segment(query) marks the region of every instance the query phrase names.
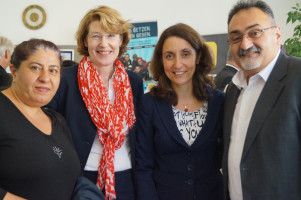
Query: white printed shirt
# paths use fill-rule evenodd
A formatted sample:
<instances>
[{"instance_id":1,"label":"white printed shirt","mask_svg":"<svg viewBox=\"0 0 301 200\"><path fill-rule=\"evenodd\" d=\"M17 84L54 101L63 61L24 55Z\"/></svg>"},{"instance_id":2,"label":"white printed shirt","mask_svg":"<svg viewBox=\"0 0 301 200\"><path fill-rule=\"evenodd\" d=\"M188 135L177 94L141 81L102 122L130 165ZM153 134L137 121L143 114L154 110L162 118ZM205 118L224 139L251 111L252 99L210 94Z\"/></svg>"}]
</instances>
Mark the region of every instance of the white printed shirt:
<instances>
[{"instance_id":1,"label":"white printed shirt","mask_svg":"<svg viewBox=\"0 0 301 200\"><path fill-rule=\"evenodd\" d=\"M178 128L184 139L189 146L191 146L201 131L202 128L205 122L207 115L208 105L207 100L199 110L192 112L187 112L181 111L177 109L174 107L172 107L175 120Z\"/></svg>"}]
</instances>

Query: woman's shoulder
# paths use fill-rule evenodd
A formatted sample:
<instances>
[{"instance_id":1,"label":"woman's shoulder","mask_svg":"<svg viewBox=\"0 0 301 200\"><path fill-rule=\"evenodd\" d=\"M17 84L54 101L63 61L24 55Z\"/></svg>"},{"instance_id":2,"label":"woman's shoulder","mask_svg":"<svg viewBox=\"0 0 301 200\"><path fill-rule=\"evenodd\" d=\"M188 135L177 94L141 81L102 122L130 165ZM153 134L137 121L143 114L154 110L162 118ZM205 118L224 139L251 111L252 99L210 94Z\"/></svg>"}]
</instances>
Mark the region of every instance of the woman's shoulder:
<instances>
[{"instance_id":1,"label":"woman's shoulder","mask_svg":"<svg viewBox=\"0 0 301 200\"><path fill-rule=\"evenodd\" d=\"M208 102L211 108L211 106L218 107L223 106L225 98L225 93L219 90L211 88L212 87L208 87L208 92L212 95L208 98Z\"/></svg>"},{"instance_id":2,"label":"woman's shoulder","mask_svg":"<svg viewBox=\"0 0 301 200\"><path fill-rule=\"evenodd\" d=\"M170 100L162 99L152 95L150 94L152 93L148 92L144 94L143 94L140 99L140 103L139 103L143 108L145 110L156 110L157 108L159 109L161 107L170 107L171 105L171 104Z\"/></svg>"},{"instance_id":3,"label":"woman's shoulder","mask_svg":"<svg viewBox=\"0 0 301 200\"><path fill-rule=\"evenodd\" d=\"M225 94L223 91L216 89L215 89L210 86L208 86L207 89L208 93L209 93L214 97L224 98Z\"/></svg>"},{"instance_id":4,"label":"woman's shoulder","mask_svg":"<svg viewBox=\"0 0 301 200\"><path fill-rule=\"evenodd\" d=\"M7 97L0 91L0 101L1 103L0 106L4 104L2 102L6 102L7 101Z\"/></svg>"},{"instance_id":5,"label":"woman's shoulder","mask_svg":"<svg viewBox=\"0 0 301 200\"><path fill-rule=\"evenodd\" d=\"M143 81L141 77L136 73L129 70L126 70L127 73L130 80L131 81L137 81L142 82Z\"/></svg>"},{"instance_id":6,"label":"woman's shoulder","mask_svg":"<svg viewBox=\"0 0 301 200\"><path fill-rule=\"evenodd\" d=\"M52 116L50 117L56 120L60 121L62 120L65 124L65 120L62 114L56 111L51 108L47 107L42 107L42 111L43 110L45 114Z\"/></svg>"},{"instance_id":7,"label":"woman's shoulder","mask_svg":"<svg viewBox=\"0 0 301 200\"><path fill-rule=\"evenodd\" d=\"M141 106L143 106L145 108L152 109L153 106L156 100L156 98L150 95L149 91L148 93L146 93L142 95L141 95L140 99L139 103L140 101Z\"/></svg>"},{"instance_id":8,"label":"woman's shoulder","mask_svg":"<svg viewBox=\"0 0 301 200\"><path fill-rule=\"evenodd\" d=\"M71 78L77 77L78 65L77 66L65 67L62 68L62 72L60 73L62 73L62 77L60 78L65 79L67 79L73 77Z\"/></svg>"},{"instance_id":9,"label":"woman's shoulder","mask_svg":"<svg viewBox=\"0 0 301 200\"><path fill-rule=\"evenodd\" d=\"M64 132L69 132L68 126L66 121L62 114L56 111L51 108L47 107L42 107L42 109L44 112L46 114L51 117L53 122L58 124L60 128L61 127L63 131Z\"/></svg>"},{"instance_id":10,"label":"woman's shoulder","mask_svg":"<svg viewBox=\"0 0 301 200\"><path fill-rule=\"evenodd\" d=\"M13 120L15 124L18 120L17 120L15 115L17 110L16 111L16 107L13 104L9 99L9 98L5 96L1 91L0 94L0 122L1 126L3 126L7 124L7 122Z\"/></svg>"},{"instance_id":11,"label":"woman's shoulder","mask_svg":"<svg viewBox=\"0 0 301 200\"><path fill-rule=\"evenodd\" d=\"M61 73L62 73L60 82L59 91L65 93L66 90L73 90L78 88L78 80L77 76L78 66L74 66L70 67L65 67L63 68Z\"/></svg>"},{"instance_id":12,"label":"woman's shoulder","mask_svg":"<svg viewBox=\"0 0 301 200\"><path fill-rule=\"evenodd\" d=\"M5 95L0 91L0 105L1 115L6 116L9 114L5 112L8 111L9 111L9 113L13 112L13 109L15 112L16 108L12 101Z\"/></svg>"},{"instance_id":13,"label":"woman's shoulder","mask_svg":"<svg viewBox=\"0 0 301 200\"><path fill-rule=\"evenodd\" d=\"M151 92L148 92L146 93L141 96L141 100L148 101L156 101L156 97L153 96L149 93Z\"/></svg>"}]
</instances>

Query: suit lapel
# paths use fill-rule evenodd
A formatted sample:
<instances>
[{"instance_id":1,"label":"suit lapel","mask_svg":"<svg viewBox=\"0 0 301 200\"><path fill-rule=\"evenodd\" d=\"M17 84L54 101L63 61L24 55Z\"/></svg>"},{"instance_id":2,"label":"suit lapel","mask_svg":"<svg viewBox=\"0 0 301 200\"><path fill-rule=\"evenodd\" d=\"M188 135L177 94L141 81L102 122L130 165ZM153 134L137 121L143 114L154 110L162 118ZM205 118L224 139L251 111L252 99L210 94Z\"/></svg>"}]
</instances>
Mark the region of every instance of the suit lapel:
<instances>
[{"instance_id":1,"label":"suit lapel","mask_svg":"<svg viewBox=\"0 0 301 200\"><path fill-rule=\"evenodd\" d=\"M169 101L163 100L157 100L155 102L159 112L159 116L161 120L162 123L170 136L179 143L187 148L190 148L184 139L179 131L175 121L172 109L171 104Z\"/></svg>"},{"instance_id":2,"label":"suit lapel","mask_svg":"<svg viewBox=\"0 0 301 200\"><path fill-rule=\"evenodd\" d=\"M218 127L217 121L220 119L215 115L219 115L217 114L222 113L218 110L221 109L220 102L221 101L219 97L218 99L214 94L208 99L208 106L206 119L204 124L199 134L192 145L191 146L192 149L197 149L205 143L210 136L214 133L214 128L215 130L217 125ZM212 93L211 89L210 88L209 92Z\"/></svg>"},{"instance_id":3,"label":"suit lapel","mask_svg":"<svg viewBox=\"0 0 301 200\"><path fill-rule=\"evenodd\" d=\"M265 120L270 112L273 108L280 94L284 87L284 85L279 81L287 74L287 61L284 54L281 52L273 70L272 71L259 97L254 109L249 125L246 137L243 151L242 158L246 155L249 149L260 130L263 125Z\"/></svg>"},{"instance_id":4,"label":"suit lapel","mask_svg":"<svg viewBox=\"0 0 301 200\"><path fill-rule=\"evenodd\" d=\"M240 93L240 89L235 85L231 82L228 87L226 93L224 109L224 119L223 128L224 136L223 134L224 142L224 148L222 165L224 174L224 180L226 186L228 182L228 155L230 140L233 117L237 101L238 98Z\"/></svg>"},{"instance_id":5,"label":"suit lapel","mask_svg":"<svg viewBox=\"0 0 301 200\"><path fill-rule=\"evenodd\" d=\"M224 130L224 141L225 149L227 149L228 151L230 140L232 123L233 119L233 117L237 101L238 98L240 93L240 89L231 82L228 87L226 94L224 109L224 124L223 122Z\"/></svg>"}]
</instances>

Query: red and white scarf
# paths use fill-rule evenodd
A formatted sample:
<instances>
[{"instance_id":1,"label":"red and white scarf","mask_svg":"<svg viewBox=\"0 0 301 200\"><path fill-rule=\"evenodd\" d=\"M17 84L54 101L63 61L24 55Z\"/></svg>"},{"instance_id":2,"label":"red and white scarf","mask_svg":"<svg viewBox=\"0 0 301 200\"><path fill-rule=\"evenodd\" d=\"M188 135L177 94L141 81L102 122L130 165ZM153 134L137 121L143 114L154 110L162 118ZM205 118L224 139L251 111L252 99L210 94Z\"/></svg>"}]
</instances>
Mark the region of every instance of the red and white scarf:
<instances>
[{"instance_id":1,"label":"red and white scarf","mask_svg":"<svg viewBox=\"0 0 301 200\"><path fill-rule=\"evenodd\" d=\"M114 63L115 69L115 74L113 82L113 86L115 93L115 98L114 103L110 102L107 88L105 86L101 80L100 76L90 60L86 56L79 62L78 73L78 82L80 91L91 118L97 129L97 134L100 141L103 146L103 151L98 169L97 186L102 190L105 186L105 198L111 200L116 199L115 185L114 164L115 150L119 149L123 144L125 139L125 132L131 128L135 122L133 99L132 90L128 76L121 62L117 58Z\"/></svg>"}]
</instances>

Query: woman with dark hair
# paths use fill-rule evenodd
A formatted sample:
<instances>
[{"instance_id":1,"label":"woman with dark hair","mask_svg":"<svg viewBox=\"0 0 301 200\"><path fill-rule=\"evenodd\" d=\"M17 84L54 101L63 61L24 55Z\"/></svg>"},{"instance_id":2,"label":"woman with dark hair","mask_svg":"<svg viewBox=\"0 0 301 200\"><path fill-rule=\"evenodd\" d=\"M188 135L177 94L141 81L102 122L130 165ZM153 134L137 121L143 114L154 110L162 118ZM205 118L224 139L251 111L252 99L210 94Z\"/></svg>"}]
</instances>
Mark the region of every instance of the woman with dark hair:
<instances>
[{"instance_id":1,"label":"woman with dark hair","mask_svg":"<svg viewBox=\"0 0 301 200\"><path fill-rule=\"evenodd\" d=\"M119 12L114 9L104 6L90 10L83 18L79 26L76 37L78 46L78 52L84 56L77 66L73 67L64 68L63 73L62 80L58 91L54 98L48 106L58 111L65 117L70 128L72 137L81 163L81 169L84 175L97 185L101 190L105 192L106 199L129 200L135 200L135 195L133 175L131 159L134 159L135 137L135 123L136 119L135 114L139 98L143 93L143 85L142 80L138 75L133 72L125 70L124 66L118 57L122 56L130 39L130 32L129 28L133 26L122 18Z\"/></svg>"},{"instance_id":2,"label":"woman with dark hair","mask_svg":"<svg viewBox=\"0 0 301 200\"><path fill-rule=\"evenodd\" d=\"M158 85L153 87L150 92L142 96L139 106L136 147L136 175L138 195L138 200L190 200L194 199L215 200L222 199L223 191L222 176L220 171L221 157L222 117L224 96L222 92L215 90L212 81L208 76L214 66L213 59L210 49L205 43L204 39L190 26L183 24L177 24L165 30L161 35L156 47L150 67L154 80L158 81Z\"/></svg>"},{"instance_id":3,"label":"woman with dark hair","mask_svg":"<svg viewBox=\"0 0 301 200\"><path fill-rule=\"evenodd\" d=\"M1 162L0 169L0 199L10 200L11 199L17 200L25 198L35 200L41 199L46 200L79 198L83 196L83 189L79 195L77 182L80 177L80 164L75 150L72 141L68 127L64 119L61 115L50 109L43 108L41 107L50 102L59 87L61 66L62 61L60 52L56 45L51 42L39 39L31 39L31 40L23 42L16 47L12 55L10 68L13 78L13 82L10 88L0 92L0 158ZM86 189L94 189L93 196L88 197L101 199L101 193L97 196L98 189L91 183L87 182ZM79 179L84 181L88 180Z\"/></svg>"}]
</instances>

